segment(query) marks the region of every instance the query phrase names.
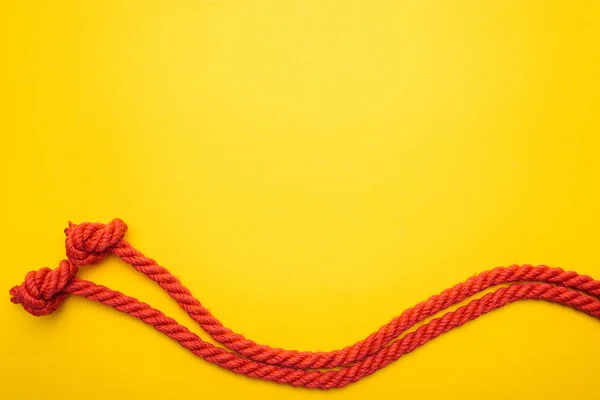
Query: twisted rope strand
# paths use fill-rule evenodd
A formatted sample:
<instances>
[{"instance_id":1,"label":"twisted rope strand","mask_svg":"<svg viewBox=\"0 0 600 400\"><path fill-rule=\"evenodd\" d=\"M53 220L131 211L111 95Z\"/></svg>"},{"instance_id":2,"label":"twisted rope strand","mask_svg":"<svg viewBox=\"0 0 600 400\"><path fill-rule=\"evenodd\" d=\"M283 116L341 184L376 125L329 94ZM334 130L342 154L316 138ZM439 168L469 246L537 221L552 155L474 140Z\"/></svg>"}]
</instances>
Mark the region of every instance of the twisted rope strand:
<instances>
[{"instance_id":1,"label":"twisted rope strand","mask_svg":"<svg viewBox=\"0 0 600 400\"><path fill-rule=\"evenodd\" d=\"M153 327L166 335L197 356L232 372L250 377L299 387L325 389L342 388L376 372L431 340L484 314L518 300L529 299L542 300L558 303L586 313L600 319L600 301L592 297L564 287L536 283L514 284L506 288L500 288L460 307L456 311L447 313L440 318L436 318L376 353L355 364L341 369L323 372L298 369L269 365L251 360L217 347L203 340L188 329L147 304L108 288L74 277L64 289L64 293L69 293L96 301L132 316Z\"/></svg>"},{"instance_id":2,"label":"twisted rope strand","mask_svg":"<svg viewBox=\"0 0 600 400\"><path fill-rule=\"evenodd\" d=\"M146 257L122 239L128 227L118 218L107 225L85 223L80 225L70 224L65 231L68 260L63 260L55 270L44 268L28 273L23 283L10 289L11 301L22 306L35 316L47 315L56 310L69 293L95 300L141 320L178 342L194 354L235 373L294 386L325 389L340 388L366 377L436 337L481 315L515 301L525 299L534 299L560 303L600 319L600 282L590 277L543 266L535 267L529 265L494 269L473 277L407 310L364 340L340 350L329 352L303 352L279 349L257 344L226 328L204 308L176 278L153 260ZM201 339L185 327L146 304L100 285L74 277L79 267L100 261L112 252L159 284L173 298L214 338L241 355L217 347ZM505 283L529 281L500 288L425 324L388 345L391 341L416 324L490 287ZM314 371L315 367L329 371ZM344 366L338 370L330 370L339 366Z\"/></svg>"},{"instance_id":3,"label":"twisted rope strand","mask_svg":"<svg viewBox=\"0 0 600 400\"><path fill-rule=\"evenodd\" d=\"M70 225L66 232L67 236L66 244L69 260L77 265L85 265L92 262L97 262L112 251L116 255L155 282L163 289L214 339L229 349L256 361L274 365L305 369L329 369L351 364L377 352L406 330L445 309L459 303L481 291L501 284L532 281L556 284L575 289L596 297L600 296L600 282L589 277L557 268L527 265L521 266L500 267L482 273L452 287L407 310L366 338L342 349L325 352L300 351L269 347L250 340L226 327L205 308L180 281L165 268L146 256L122 238L127 230L127 225L118 218L105 226L101 224L92 224Z\"/></svg>"}]
</instances>

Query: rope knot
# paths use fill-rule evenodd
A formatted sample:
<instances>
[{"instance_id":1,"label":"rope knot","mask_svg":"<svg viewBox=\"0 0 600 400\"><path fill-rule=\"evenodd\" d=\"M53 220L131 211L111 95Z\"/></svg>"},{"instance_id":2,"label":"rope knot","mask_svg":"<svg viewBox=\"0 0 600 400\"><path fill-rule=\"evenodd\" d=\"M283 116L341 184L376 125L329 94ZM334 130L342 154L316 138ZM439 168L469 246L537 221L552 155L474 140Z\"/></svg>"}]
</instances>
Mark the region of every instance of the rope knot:
<instances>
[{"instance_id":1,"label":"rope knot","mask_svg":"<svg viewBox=\"0 0 600 400\"><path fill-rule=\"evenodd\" d=\"M32 271L27 274L23 283L10 289L11 302L22 305L26 311L35 316L40 316L47 315L55 311L66 297L65 288L78 271L78 267L67 260L63 260L56 269L43 268L37 271Z\"/></svg>"},{"instance_id":2,"label":"rope knot","mask_svg":"<svg viewBox=\"0 0 600 400\"><path fill-rule=\"evenodd\" d=\"M69 227L65 229L66 239L66 250L69 261L76 266L81 266L98 263L119 243L124 236L127 230L127 225L121 220L117 218L107 224L95 223L88 223L74 224L69 221Z\"/></svg>"}]
</instances>

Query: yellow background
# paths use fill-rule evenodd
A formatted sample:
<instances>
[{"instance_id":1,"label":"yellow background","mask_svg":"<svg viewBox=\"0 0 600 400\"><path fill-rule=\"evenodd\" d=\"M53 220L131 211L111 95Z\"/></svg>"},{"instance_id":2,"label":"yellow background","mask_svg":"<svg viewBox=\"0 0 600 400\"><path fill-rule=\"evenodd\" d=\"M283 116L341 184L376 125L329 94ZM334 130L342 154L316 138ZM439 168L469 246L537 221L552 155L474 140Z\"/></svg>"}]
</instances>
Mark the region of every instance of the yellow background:
<instances>
[{"instance_id":1,"label":"yellow background","mask_svg":"<svg viewBox=\"0 0 600 400\"><path fill-rule=\"evenodd\" d=\"M105 222L119 216L130 225L129 241L175 273L226 325L264 344L307 350L331 350L358 341L408 307L480 271L513 263L543 263L600 277L599 243L600 59L598 45L600 8L597 1L324 1L313 0L9 1L2 4L2 172L1 285L6 291L32 269L56 265L64 255L62 231L68 220ZM0 304L0 399L109 399L210 398L281 399L446 398L450 399L599 398L600 322L557 305L526 302L499 310L438 339L356 385L326 393L280 386L231 374L192 356L167 338L135 320L84 299L70 298L56 315L36 319L8 302L8 294ZM129 267L112 258L78 275L144 300L199 332L198 328L159 288Z\"/></svg>"}]
</instances>

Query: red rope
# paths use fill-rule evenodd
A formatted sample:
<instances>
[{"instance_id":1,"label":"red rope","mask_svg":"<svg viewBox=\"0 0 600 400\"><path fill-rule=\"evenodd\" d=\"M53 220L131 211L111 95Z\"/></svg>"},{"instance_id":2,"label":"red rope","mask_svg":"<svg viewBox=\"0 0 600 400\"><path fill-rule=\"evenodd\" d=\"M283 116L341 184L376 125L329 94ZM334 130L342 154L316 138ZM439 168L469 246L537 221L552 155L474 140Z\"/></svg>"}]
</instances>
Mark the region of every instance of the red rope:
<instances>
[{"instance_id":1,"label":"red rope","mask_svg":"<svg viewBox=\"0 0 600 400\"><path fill-rule=\"evenodd\" d=\"M562 304L600 319L600 282L591 277L544 266L522 266L500 267L473 277L407 310L367 338L343 349L326 352L304 352L280 349L258 344L223 326L168 270L142 254L122 238L128 228L123 221L116 219L106 225L95 223L70 224L66 231L66 247L68 260L63 260L56 269L43 268L28 273L23 283L10 289L11 301L22 306L36 317L54 312L69 293L95 300L141 320L173 339L199 357L239 374L301 387L327 389L343 387L373 373L434 338L483 314L517 300L528 299L544 300ZM150 306L124 294L76 277L78 267L99 262L112 252L157 283L208 333L232 352L222 349L204 341L185 327ZM448 312L398 339L405 331L453 305L457 304L487 288L506 283L513 283L474 300L452 312Z\"/></svg>"}]
</instances>

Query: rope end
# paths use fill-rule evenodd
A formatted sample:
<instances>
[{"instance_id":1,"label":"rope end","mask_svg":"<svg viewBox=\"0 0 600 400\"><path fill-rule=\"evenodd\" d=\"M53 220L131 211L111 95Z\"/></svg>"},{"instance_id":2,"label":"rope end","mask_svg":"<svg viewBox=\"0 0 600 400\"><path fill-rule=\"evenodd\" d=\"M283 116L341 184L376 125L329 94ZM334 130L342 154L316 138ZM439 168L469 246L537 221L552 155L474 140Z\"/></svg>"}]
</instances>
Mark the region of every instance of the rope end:
<instances>
[{"instance_id":1,"label":"rope end","mask_svg":"<svg viewBox=\"0 0 600 400\"><path fill-rule=\"evenodd\" d=\"M19 292L19 286L14 286L14 287L10 289L10 297L11 295L10 301L15 304L21 304L22 302L22 298L20 293Z\"/></svg>"}]
</instances>

